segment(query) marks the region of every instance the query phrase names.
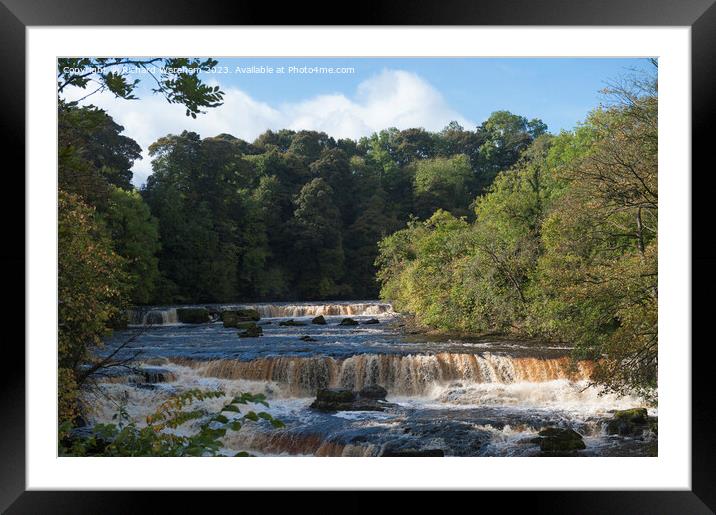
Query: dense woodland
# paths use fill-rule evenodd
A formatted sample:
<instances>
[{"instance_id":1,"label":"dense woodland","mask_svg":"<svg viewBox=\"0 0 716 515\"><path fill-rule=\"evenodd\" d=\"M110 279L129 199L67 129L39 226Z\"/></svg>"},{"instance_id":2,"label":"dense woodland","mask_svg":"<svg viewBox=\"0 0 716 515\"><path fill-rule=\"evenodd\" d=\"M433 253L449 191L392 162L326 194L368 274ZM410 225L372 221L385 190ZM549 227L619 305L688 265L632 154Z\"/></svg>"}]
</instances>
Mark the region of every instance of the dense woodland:
<instances>
[{"instance_id":1,"label":"dense woodland","mask_svg":"<svg viewBox=\"0 0 716 515\"><path fill-rule=\"evenodd\" d=\"M307 130L268 131L250 142L229 135L169 134L150 145L153 173L140 190L131 186L132 167L142 150L107 113L97 108L59 100L59 348L61 421L75 416L77 390L92 372L90 351L132 304L376 298L379 294L428 327L466 333L511 333L576 343L579 357L601 357L596 380L619 392L635 388L650 396L656 387L657 307L657 94L655 76L632 77L609 87L605 102L573 131L550 135L544 123L500 110L477 127L465 128L452 121L441 131L387 129L356 141ZM220 105L223 93L192 78L161 77L155 79L168 103L182 103L192 117ZM136 84L110 70L93 78L116 95L131 100ZM59 63L58 86L87 87L83 74L64 73ZM214 61L167 59L172 63L208 68ZM115 60L104 59L78 64L110 69Z\"/></svg>"},{"instance_id":2,"label":"dense woodland","mask_svg":"<svg viewBox=\"0 0 716 515\"><path fill-rule=\"evenodd\" d=\"M393 301L398 310L413 313L426 326L472 334L494 332L533 336L575 344L577 357L599 359L595 380L620 393L635 389L648 397L656 393L658 328L657 323L658 276L657 257L658 192L657 169L657 87L655 77L639 77L613 84L606 92L608 103L593 112L575 131L540 135L520 155L516 163L496 176L486 193L475 198L473 217L461 217L441 208L426 219L410 220L408 226L381 240L378 262L382 297Z\"/></svg>"},{"instance_id":3,"label":"dense woodland","mask_svg":"<svg viewBox=\"0 0 716 515\"><path fill-rule=\"evenodd\" d=\"M140 147L125 135L108 114L95 108L60 104L61 152L82 149L69 165L62 161L60 189L77 195L94 208L117 253L127 260L132 282L131 301L136 304L155 304L257 300L295 300L376 298L378 293L374 264L379 239L403 227L412 217L427 218L438 208L473 219L473 200L488 189L497 174L513 165L521 154L546 128L542 122L499 111L473 131L453 123L437 134L420 129L388 129L359 141L337 140L319 131L268 131L250 143L227 134L204 138L192 131L163 137L150 146L153 174L138 192L130 185L132 163L139 157Z\"/></svg>"}]
</instances>

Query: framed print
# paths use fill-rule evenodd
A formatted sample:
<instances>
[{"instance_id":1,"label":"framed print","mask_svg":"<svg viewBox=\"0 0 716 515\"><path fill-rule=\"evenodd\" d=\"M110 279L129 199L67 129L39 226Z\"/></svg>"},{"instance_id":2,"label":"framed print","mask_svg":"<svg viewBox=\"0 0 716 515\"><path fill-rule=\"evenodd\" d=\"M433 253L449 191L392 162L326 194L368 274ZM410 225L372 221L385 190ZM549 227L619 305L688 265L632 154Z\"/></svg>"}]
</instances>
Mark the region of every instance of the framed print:
<instances>
[{"instance_id":1,"label":"framed print","mask_svg":"<svg viewBox=\"0 0 716 515\"><path fill-rule=\"evenodd\" d=\"M592 6L556 2L495 4L373 5L347 22L318 24L305 12L176 3L146 2L106 10L76 0L64 6L6 1L2 11L6 150L19 158L6 190L24 205L3 204L13 234L3 256L9 270L24 267L24 323L7 322L24 335L25 347L6 345L8 365L3 377L2 508L10 513L125 511L128 502L164 503L158 493L126 494L138 490L254 491L259 490L462 490L494 495L516 490L526 506L550 506L551 513L710 513L714 509L712 409L706 339L692 336L709 303L692 301L692 283L705 291L715 250L708 236L708 186L693 187L692 161L705 153L712 100L715 10L710 1ZM10 282L20 292L20 274L10 272Z\"/></svg>"}]
</instances>

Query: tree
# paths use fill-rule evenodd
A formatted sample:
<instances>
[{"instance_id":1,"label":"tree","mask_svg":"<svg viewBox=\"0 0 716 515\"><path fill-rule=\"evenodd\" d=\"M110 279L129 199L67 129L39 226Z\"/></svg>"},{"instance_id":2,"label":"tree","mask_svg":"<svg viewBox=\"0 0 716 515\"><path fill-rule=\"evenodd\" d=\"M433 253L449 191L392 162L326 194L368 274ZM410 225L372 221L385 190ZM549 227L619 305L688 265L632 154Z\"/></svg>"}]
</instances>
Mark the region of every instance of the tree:
<instances>
[{"instance_id":1,"label":"tree","mask_svg":"<svg viewBox=\"0 0 716 515\"><path fill-rule=\"evenodd\" d=\"M529 121L524 117L512 114L508 111L498 111L493 113L478 129L484 139L479 149L480 157L480 169L478 179L478 187L485 191L498 172L509 168L516 163L520 155L537 137L546 132L547 127L541 120L535 119Z\"/></svg>"},{"instance_id":2,"label":"tree","mask_svg":"<svg viewBox=\"0 0 716 515\"><path fill-rule=\"evenodd\" d=\"M355 209L354 205L355 201L353 194L353 178L350 171L349 162L344 152L337 148L331 148L323 151L318 159L312 162L309 167L312 173L316 177L321 178L333 189L335 202L342 215L342 220L345 225L351 223Z\"/></svg>"},{"instance_id":3,"label":"tree","mask_svg":"<svg viewBox=\"0 0 716 515\"><path fill-rule=\"evenodd\" d=\"M124 260L114 252L111 242L96 219L95 210L86 204L76 195L60 191L58 201L58 362L59 384L59 415L60 423L73 420L78 413L78 390L85 378L82 368L89 360L91 350L102 344L102 337L108 334L110 323L119 317L124 307L128 286L128 279L123 270Z\"/></svg>"},{"instance_id":4,"label":"tree","mask_svg":"<svg viewBox=\"0 0 716 515\"><path fill-rule=\"evenodd\" d=\"M617 393L636 391L648 397L656 395L658 328L657 319L658 281L657 250L658 190L657 172L658 162L656 122L657 113L656 82L654 77L651 90L627 101L621 100L607 108L596 110L577 133L588 133L580 137L591 141L590 150L561 170L568 187L560 203L545 222L545 252L539 263L540 297L538 318L544 331L577 344L581 355L599 358L594 379Z\"/></svg>"},{"instance_id":5,"label":"tree","mask_svg":"<svg viewBox=\"0 0 716 515\"><path fill-rule=\"evenodd\" d=\"M126 270L130 276L132 285L130 295L131 302L135 304L147 304L153 300L159 279L158 260L156 255L161 247L159 240L159 228L157 219L151 215L149 208L137 191L126 191L116 187L111 190L107 211L101 217L109 232L109 236L117 253L125 259L126 265Z\"/></svg>"},{"instance_id":6,"label":"tree","mask_svg":"<svg viewBox=\"0 0 716 515\"><path fill-rule=\"evenodd\" d=\"M573 131L554 136L542 134L545 125L506 113L497 113L480 128L487 136L480 153L495 170L516 159L511 167L498 173L488 192L475 200L475 220L472 224L439 210L423 223L416 221L380 241L377 262L382 298L392 300L397 309L413 313L421 323L444 330L513 332L574 344L573 357L594 359L596 365L592 381L617 394L637 393L652 401L656 399L658 352L658 204L657 85L655 75L616 82L606 90L610 100ZM460 130L455 125L448 130L454 133Z\"/></svg>"},{"instance_id":7,"label":"tree","mask_svg":"<svg viewBox=\"0 0 716 515\"><path fill-rule=\"evenodd\" d=\"M101 91L109 91L117 97L129 100L137 99L134 93L140 82L137 78L129 78L137 75L136 70L151 78L154 84L151 92L162 94L169 103L178 103L186 106L186 115L195 118L197 114L202 113L201 108L212 108L222 105L223 93L218 86L208 86L200 78L201 72L209 71L219 63L215 59L179 58L157 58L145 59L123 58L59 58L57 76L58 92L60 96L69 86L84 89L93 88L83 99Z\"/></svg>"},{"instance_id":8,"label":"tree","mask_svg":"<svg viewBox=\"0 0 716 515\"><path fill-rule=\"evenodd\" d=\"M299 279L296 286L298 293L302 298L311 299L326 298L342 294L339 283L344 271L344 255L340 224L341 214L335 204L334 192L324 179L316 178L304 186L295 199L295 210L291 225L294 233L292 268Z\"/></svg>"},{"instance_id":9,"label":"tree","mask_svg":"<svg viewBox=\"0 0 716 515\"><path fill-rule=\"evenodd\" d=\"M396 220L387 215L386 196L382 189L378 189L373 194L359 209L360 214L346 232L345 243L345 259L351 274L346 278L350 286L353 294L358 298L374 298L378 292L378 284L376 278L376 270L374 263L378 254L378 242L395 228L399 226Z\"/></svg>"},{"instance_id":10,"label":"tree","mask_svg":"<svg viewBox=\"0 0 716 515\"><path fill-rule=\"evenodd\" d=\"M80 195L89 203L100 208L105 207L112 185L128 190L132 188L130 181L132 177L131 168L135 160L141 158L139 145L133 140L121 134L124 128L118 124L105 112L92 106L79 108L61 101L58 107L58 184L61 189Z\"/></svg>"},{"instance_id":11,"label":"tree","mask_svg":"<svg viewBox=\"0 0 716 515\"><path fill-rule=\"evenodd\" d=\"M217 302L233 300L237 296L240 236L237 224L244 209L239 188L242 183L254 177L253 165L243 160L235 147L238 142L231 140L210 138L203 141L197 133L185 132L178 136L171 135L161 139L150 146L150 155L155 156L153 163L154 173L150 176L142 193L154 216L160 220L160 236L162 247L159 256L159 266L170 291L172 283L177 286L177 293L172 302Z\"/></svg>"},{"instance_id":12,"label":"tree","mask_svg":"<svg viewBox=\"0 0 716 515\"><path fill-rule=\"evenodd\" d=\"M335 140L323 132L303 130L296 133L293 137L288 151L303 160L306 165L319 159L322 151L335 147Z\"/></svg>"},{"instance_id":13,"label":"tree","mask_svg":"<svg viewBox=\"0 0 716 515\"><path fill-rule=\"evenodd\" d=\"M427 218L438 209L443 209L449 211L458 216L467 215L467 209L472 198L470 193L473 176L469 160L466 155L457 155L450 158L437 158L419 161L414 164L415 172L414 186L415 208L417 216L421 218Z\"/></svg>"}]
</instances>

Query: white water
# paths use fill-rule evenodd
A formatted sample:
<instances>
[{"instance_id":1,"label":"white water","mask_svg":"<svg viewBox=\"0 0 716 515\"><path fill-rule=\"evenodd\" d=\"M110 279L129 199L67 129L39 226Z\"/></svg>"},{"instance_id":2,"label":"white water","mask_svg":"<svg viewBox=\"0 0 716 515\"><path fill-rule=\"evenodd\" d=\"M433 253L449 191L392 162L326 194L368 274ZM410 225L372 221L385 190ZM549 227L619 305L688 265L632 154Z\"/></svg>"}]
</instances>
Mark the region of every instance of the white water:
<instances>
[{"instance_id":1,"label":"white water","mask_svg":"<svg viewBox=\"0 0 716 515\"><path fill-rule=\"evenodd\" d=\"M643 448L606 435L603 425L614 410L644 406L643 400L635 397L614 397L587 385L594 365L589 361L571 362L559 347L525 342L420 341L403 339L388 321L395 315L389 303L366 302L242 304L206 306L214 315L223 309L254 308L262 315L262 338L238 338L236 330L220 324L177 324L177 306L159 307L133 311L131 320L137 324L151 323L158 326L142 331L131 348L143 351L143 365L163 368L167 383L142 385L140 374L113 377L98 385L104 395L91 400L96 409L88 417L91 423L111 421L120 401L140 424L166 400L186 389L221 390L229 397L241 392L265 393L271 407L255 406L247 409L265 410L286 423L288 428L277 431L263 425L246 424L239 432L229 432L223 439L227 455L244 449L258 455L378 456L390 446L407 444L416 448L438 448L453 456L538 456L540 448L530 441L542 427L557 425L571 427L584 435L588 455L643 455ZM340 411L335 413L317 412L309 407L319 388L339 387L357 390L372 383L386 387L391 407L383 412ZM327 325L279 326L280 319L295 318L308 322L320 313L326 317ZM198 403L209 413L218 411L227 398ZM352 316L362 323L351 327L340 326L341 317ZM190 433L201 421L192 421L179 431ZM123 342L131 331L117 336L115 344ZM368 318L380 318L379 324L364 325ZM305 334L314 338L306 343L299 338Z\"/></svg>"},{"instance_id":2,"label":"white water","mask_svg":"<svg viewBox=\"0 0 716 515\"><path fill-rule=\"evenodd\" d=\"M188 305L179 307L206 307L219 311L235 309L256 309L262 318L288 318L313 317L321 315L328 316L369 316L382 317L391 316L395 314L390 303L375 302L367 302L289 303L222 304L208 305ZM177 306L166 306L162 307L133 308L127 311L129 326L152 325L167 325L178 324Z\"/></svg>"}]
</instances>

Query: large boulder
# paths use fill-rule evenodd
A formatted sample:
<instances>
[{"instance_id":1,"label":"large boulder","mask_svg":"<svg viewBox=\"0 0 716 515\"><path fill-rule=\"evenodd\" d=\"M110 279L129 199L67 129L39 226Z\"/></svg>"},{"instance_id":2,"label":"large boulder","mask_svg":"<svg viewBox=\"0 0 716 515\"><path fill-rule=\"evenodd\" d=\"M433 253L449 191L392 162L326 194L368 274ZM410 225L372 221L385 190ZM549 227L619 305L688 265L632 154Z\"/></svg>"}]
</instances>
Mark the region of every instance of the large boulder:
<instances>
[{"instance_id":1,"label":"large boulder","mask_svg":"<svg viewBox=\"0 0 716 515\"><path fill-rule=\"evenodd\" d=\"M249 329L257 326L256 322L252 321L243 321L241 322L237 322L234 326L238 329Z\"/></svg>"},{"instance_id":2,"label":"large boulder","mask_svg":"<svg viewBox=\"0 0 716 515\"><path fill-rule=\"evenodd\" d=\"M351 318L344 318L339 324L339 325L344 326L354 326L358 325L358 322L355 320Z\"/></svg>"},{"instance_id":3,"label":"large boulder","mask_svg":"<svg viewBox=\"0 0 716 515\"><path fill-rule=\"evenodd\" d=\"M367 397L348 389L336 388L328 388L319 390L315 401L311 404L311 408L321 411L383 411L389 407L395 407L397 406L376 398ZM382 392L375 390L366 390L371 395L380 395Z\"/></svg>"},{"instance_id":4,"label":"large boulder","mask_svg":"<svg viewBox=\"0 0 716 515\"><path fill-rule=\"evenodd\" d=\"M323 315L319 315L312 319L311 322L313 324L324 325L328 324L327 323Z\"/></svg>"},{"instance_id":5,"label":"large boulder","mask_svg":"<svg viewBox=\"0 0 716 515\"><path fill-rule=\"evenodd\" d=\"M177 308L177 317L179 322L187 324L195 324L208 323L210 319L209 311L205 308Z\"/></svg>"},{"instance_id":6,"label":"large boulder","mask_svg":"<svg viewBox=\"0 0 716 515\"><path fill-rule=\"evenodd\" d=\"M362 323L368 325L374 324L378 324L381 322L376 318L372 318L364 322Z\"/></svg>"},{"instance_id":7,"label":"large boulder","mask_svg":"<svg viewBox=\"0 0 716 515\"><path fill-rule=\"evenodd\" d=\"M237 324L248 322L254 322L260 320L260 316L257 310L253 309L239 309L237 310L225 310L221 312L221 317L224 327L238 327Z\"/></svg>"},{"instance_id":8,"label":"large boulder","mask_svg":"<svg viewBox=\"0 0 716 515\"><path fill-rule=\"evenodd\" d=\"M221 316L221 311L215 307L211 306L206 306L206 308L209 314L210 320L213 322L220 320Z\"/></svg>"},{"instance_id":9,"label":"large boulder","mask_svg":"<svg viewBox=\"0 0 716 515\"><path fill-rule=\"evenodd\" d=\"M289 320L287 320L279 322L280 327L281 326L303 326L308 325L304 322L296 321L292 319Z\"/></svg>"},{"instance_id":10,"label":"large boulder","mask_svg":"<svg viewBox=\"0 0 716 515\"><path fill-rule=\"evenodd\" d=\"M243 331L239 332L239 337L244 338L252 338L259 337L263 335L263 329L259 326L254 323Z\"/></svg>"},{"instance_id":11,"label":"large boulder","mask_svg":"<svg viewBox=\"0 0 716 515\"><path fill-rule=\"evenodd\" d=\"M316 399L317 401L334 402L353 402L356 398L356 394L352 390L340 388L326 388L318 390Z\"/></svg>"},{"instance_id":12,"label":"large boulder","mask_svg":"<svg viewBox=\"0 0 716 515\"><path fill-rule=\"evenodd\" d=\"M385 400L388 392L384 387L374 384L363 387L359 392L359 397L366 399L381 400Z\"/></svg>"},{"instance_id":13,"label":"large boulder","mask_svg":"<svg viewBox=\"0 0 716 515\"><path fill-rule=\"evenodd\" d=\"M533 438L531 442L539 444L540 448L543 452L566 452L579 450L587 448L581 435L572 429L553 427L548 427L543 429L539 433L539 437Z\"/></svg>"},{"instance_id":14,"label":"large boulder","mask_svg":"<svg viewBox=\"0 0 716 515\"><path fill-rule=\"evenodd\" d=\"M607 423L607 434L625 436L638 436L648 429L655 432L656 420L654 417L649 417L646 408L635 408L631 409L616 411L611 419Z\"/></svg>"},{"instance_id":15,"label":"large boulder","mask_svg":"<svg viewBox=\"0 0 716 515\"><path fill-rule=\"evenodd\" d=\"M138 371L142 374L145 383L153 384L158 383L171 382L176 380L176 375L167 369L158 367L143 367Z\"/></svg>"}]
</instances>

